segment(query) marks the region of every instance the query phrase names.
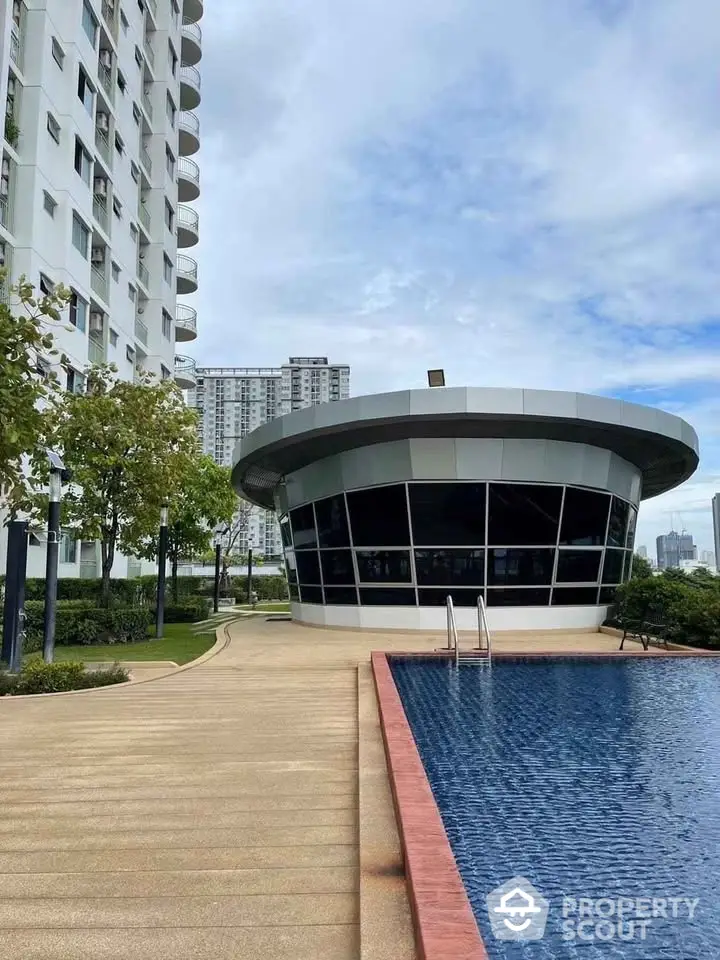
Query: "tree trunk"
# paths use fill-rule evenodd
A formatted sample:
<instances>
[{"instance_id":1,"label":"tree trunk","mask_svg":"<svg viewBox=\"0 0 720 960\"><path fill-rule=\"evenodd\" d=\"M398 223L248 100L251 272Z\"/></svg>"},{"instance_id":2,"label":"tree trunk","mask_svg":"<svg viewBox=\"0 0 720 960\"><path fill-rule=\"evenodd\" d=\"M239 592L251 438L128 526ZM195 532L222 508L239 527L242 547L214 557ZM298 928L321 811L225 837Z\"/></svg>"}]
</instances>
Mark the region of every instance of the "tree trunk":
<instances>
[{"instance_id":1,"label":"tree trunk","mask_svg":"<svg viewBox=\"0 0 720 960\"><path fill-rule=\"evenodd\" d=\"M178 557L177 552L173 551L171 558L171 570L172 592L173 600L175 604L178 604Z\"/></svg>"},{"instance_id":2,"label":"tree trunk","mask_svg":"<svg viewBox=\"0 0 720 960\"><path fill-rule=\"evenodd\" d=\"M110 603L110 576L114 560L114 540L110 542L104 539L101 542L101 556L102 560L101 569L101 602L103 607L109 607Z\"/></svg>"}]
</instances>

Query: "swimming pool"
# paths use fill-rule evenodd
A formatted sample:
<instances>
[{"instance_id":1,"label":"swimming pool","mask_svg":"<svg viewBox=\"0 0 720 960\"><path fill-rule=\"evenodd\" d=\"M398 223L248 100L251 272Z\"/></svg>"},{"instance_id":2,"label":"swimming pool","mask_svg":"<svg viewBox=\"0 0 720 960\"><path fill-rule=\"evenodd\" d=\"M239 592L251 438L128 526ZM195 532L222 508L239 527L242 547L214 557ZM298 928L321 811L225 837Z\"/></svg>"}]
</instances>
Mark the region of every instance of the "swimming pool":
<instances>
[{"instance_id":1,"label":"swimming pool","mask_svg":"<svg viewBox=\"0 0 720 960\"><path fill-rule=\"evenodd\" d=\"M720 659L644 658L496 660L493 667L455 666L441 660L391 659L392 672L474 912L491 960L699 960L720 954ZM486 895L514 877L526 877L550 904L547 926L542 940L515 942L495 939L488 917Z\"/></svg>"}]
</instances>

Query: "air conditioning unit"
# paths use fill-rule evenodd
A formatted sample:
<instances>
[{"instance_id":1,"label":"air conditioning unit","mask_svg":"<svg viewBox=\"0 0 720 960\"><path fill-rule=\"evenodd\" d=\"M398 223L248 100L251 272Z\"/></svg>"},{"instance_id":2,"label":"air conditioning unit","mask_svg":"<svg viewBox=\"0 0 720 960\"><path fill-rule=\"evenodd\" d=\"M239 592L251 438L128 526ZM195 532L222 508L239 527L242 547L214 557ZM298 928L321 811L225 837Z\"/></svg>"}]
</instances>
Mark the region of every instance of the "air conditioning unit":
<instances>
[{"instance_id":1,"label":"air conditioning unit","mask_svg":"<svg viewBox=\"0 0 720 960\"><path fill-rule=\"evenodd\" d=\"M106 179L101 177L96 177L94 180L93 191L95 195L100 196L107 196L107 191L108 183Z\"/></svg>"},{"instance_id":2,"label":"air conditioning unit","mask_svg":"<svg viewBox=\"0 0 720 960\"><path fill-rule=\"evenodd\" d=\"M94 265L101 265L105 263L104 249L101 247L93 247L91 253L91 263Z\"/></svg>"},{"instance_id":3,"label":"air conditioning unit","mask_svg":"<svg viewBox=\"0 0 720 960\"><path fill-rule=\"evenodd\" d=\"M98 112L96 116L96 127L98 130L107 131L109 130L109 114L102 112Z\"/></svg>"},{"instance_id":4,"label":"air conditioning unit","mask_svg":"<svg viewBox=\"0 0 720 960\"><path fill-rule=\"evenodd\" d=\"M104 320L103 313L99 311L91 311L89 318L89 333L98 333L102 334L104 330Z\"/></svg>"},{"instance_id":5,"label":"air conditioning unit","mask_svg":"<svg viewBox=\"0 0 720 960\"><path fill-rule=\"evenodd\" d=\"M101 49L99 56L100 64L107 68L111 68L112 64L112 52L107 49Z\"/></svg>"}]
</instances>

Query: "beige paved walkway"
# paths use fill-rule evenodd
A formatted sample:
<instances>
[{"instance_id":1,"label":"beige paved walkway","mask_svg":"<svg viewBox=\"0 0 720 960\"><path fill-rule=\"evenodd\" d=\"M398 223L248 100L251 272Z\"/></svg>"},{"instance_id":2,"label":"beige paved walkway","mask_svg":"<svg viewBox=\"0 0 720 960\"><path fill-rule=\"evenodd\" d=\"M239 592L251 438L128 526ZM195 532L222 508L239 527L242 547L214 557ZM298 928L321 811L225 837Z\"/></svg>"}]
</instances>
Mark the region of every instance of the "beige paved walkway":
<instances>
[{"instance_id":1,"label":"beige paved walkway","mask_svg":"<svg viewBox=\"0 0 720 960\"><path fill-rule=\"evenodd\" d=\"M431 649L438 640L313 630L287 623L245 620L232 627L232 642L220 654L198 667L143 684L76 695L0 702L0 960L100 960L162 958L178 960L357 960L359 953L358 798L358 665L374 649ZM496 648L616 649L616 638L587 634L576 637L497 639Z\"/></svg>"}]
</instances>

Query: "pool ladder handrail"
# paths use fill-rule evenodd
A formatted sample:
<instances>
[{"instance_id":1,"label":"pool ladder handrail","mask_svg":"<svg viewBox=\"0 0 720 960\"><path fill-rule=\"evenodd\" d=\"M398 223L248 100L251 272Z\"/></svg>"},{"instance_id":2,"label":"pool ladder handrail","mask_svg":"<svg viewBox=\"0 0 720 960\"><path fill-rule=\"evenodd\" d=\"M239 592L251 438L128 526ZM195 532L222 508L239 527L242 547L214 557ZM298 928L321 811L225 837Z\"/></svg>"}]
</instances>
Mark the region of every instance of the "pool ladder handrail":
<instances>
[{"instance_id":1,"label":"pool ladder handrail","mask_svg":"<svg viewBox=\"0 0 720 960\"><path fill-rule=\"evenodd\" d=\"M476 651L468 651L468 655L462 657L461 654L453 600L451 594L446 597L446 608L448 639L447 649L454 652L456 667L461 663L484 664L491 665L491 641L483 596L479 595L477 603L478 621L478 646ZM486 640L483 646L483 635Z\"/></svg>"}]
</instances>

